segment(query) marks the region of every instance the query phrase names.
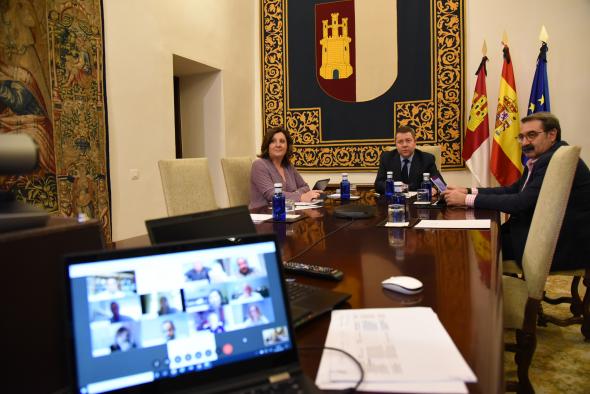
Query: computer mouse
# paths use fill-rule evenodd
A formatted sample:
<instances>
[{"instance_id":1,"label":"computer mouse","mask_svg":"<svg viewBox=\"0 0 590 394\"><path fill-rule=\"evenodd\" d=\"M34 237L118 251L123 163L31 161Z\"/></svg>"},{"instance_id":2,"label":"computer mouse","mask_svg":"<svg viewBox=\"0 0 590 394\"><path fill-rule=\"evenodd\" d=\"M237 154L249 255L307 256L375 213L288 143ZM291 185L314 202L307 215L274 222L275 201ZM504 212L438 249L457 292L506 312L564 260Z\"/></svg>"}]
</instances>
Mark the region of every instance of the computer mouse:
<instances>
[{"instance_id":1,"label":"computer mouse","mask_svg":"<svg viewBox=\"0 0 590 394\"><path fill-rule=\"evenodd\" d=\"M422 282L415 278L407 276L393 276L383 281L382 282L382 286L386 289L400 293L405 294L416 294L422 291L423 287Z\"/></svg>"}]
</instances>

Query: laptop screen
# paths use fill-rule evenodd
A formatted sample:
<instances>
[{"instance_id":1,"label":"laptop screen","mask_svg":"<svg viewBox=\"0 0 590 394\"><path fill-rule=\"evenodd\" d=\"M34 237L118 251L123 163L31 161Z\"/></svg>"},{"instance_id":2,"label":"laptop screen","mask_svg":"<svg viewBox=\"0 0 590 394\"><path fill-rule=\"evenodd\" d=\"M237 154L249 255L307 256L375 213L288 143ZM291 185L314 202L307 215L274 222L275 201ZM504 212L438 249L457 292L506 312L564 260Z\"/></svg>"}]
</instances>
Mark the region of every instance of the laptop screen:
<instances>
[{"instance_id":1,"label":"laptop screen","mask_svg":"<svg viewBox=\"0 0 590 394\"><path fill-rule=\"evenodd\" d=\"M278 252L273 236L258 236L234 245L227 240L203 244L182 244L103 253L97 255L66 258L76 388L78 393L101 393L148 383L179 378L184 375L203 376L227 366L264 364L264 360L295 352L289 325L289 318L283 292Z\"/></svg>"}]
</instances>

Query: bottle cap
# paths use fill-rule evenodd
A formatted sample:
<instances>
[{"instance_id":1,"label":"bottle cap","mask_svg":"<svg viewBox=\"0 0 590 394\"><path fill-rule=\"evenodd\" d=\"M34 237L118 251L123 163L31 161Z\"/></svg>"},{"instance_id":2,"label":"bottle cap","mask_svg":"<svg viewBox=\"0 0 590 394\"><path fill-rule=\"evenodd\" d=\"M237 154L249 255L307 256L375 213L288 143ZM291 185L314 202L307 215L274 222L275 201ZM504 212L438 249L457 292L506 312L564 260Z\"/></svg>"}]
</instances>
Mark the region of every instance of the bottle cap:
<instances>
[{"instance_id":1,"label":"bottle cap","mask_svg":"<svg viewBox=\"0 0 590 394\"><path fill-rule=\"evenodd\" d=\"M399 181L395 181L394 184L394 186L400 186L400 188L403 184L403 182Z\"/></svg>"},{"instance_id":2,"label":"bottle cap","mask_svg":"<svg viewBox=\"0 0 590 394\"><path fill-rule=\"evenodd\" d=\"M274 187L277 188L282 188L282 183L274 183Z\"/></svg>"},{"instance_id":3,"label":"bottle cap","mask_svg":"<svg viewBox=\"0 0 590 394\"><path fill-rule=\"evenodd\" d=\"M393 175L393 171L387 171L387 176L392 176Z\"/></svg>"},{"instance_id":4,"label":"bottle cap","mask_svg":"<svg viewBox=\"0 0 590 394\"><path fill-rule=\"evenodd\" d=\"M349 174L346 173L342 173L342 176L346 176Z\"/></svg>"}]
</instances>

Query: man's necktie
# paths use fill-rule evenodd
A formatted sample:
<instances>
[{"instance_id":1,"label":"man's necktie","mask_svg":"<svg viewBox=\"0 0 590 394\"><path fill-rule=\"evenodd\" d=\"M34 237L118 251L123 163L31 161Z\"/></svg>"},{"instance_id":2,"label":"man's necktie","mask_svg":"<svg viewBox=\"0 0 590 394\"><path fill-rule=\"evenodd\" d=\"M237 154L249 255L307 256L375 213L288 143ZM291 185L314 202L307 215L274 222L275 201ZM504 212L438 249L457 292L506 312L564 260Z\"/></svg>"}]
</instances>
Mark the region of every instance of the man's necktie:
<instances>
[{"instance_id":1,"label":"man's necktie","mask_svg":"<svg viewBox=\"0 0 590 394\"><path fill-rule=\"evenodd\" d=\"M404 159L403 162L404 163L401 172L401 179L403 183L408 184L409 184L409 174L408 169L409 159Z\"/></svg>"}]
</instances>

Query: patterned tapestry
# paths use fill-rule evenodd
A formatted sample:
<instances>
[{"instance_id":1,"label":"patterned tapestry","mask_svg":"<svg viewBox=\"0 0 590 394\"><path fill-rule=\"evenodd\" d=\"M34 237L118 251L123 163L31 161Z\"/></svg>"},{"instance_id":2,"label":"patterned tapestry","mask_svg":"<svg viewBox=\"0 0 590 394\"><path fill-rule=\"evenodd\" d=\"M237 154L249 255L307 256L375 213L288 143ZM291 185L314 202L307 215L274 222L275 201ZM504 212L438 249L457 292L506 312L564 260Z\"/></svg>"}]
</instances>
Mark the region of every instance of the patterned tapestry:
<instances>
[{"instance_id":1,"label":"patterned tapestry","mask_svg":"<svg viewBox=\"0 0 590 394\"><path fill-rule=\"evenodd\" d=\"M262 103L264 128L285 126L294 139L294 164L301 170L356 170L363 171L377 169L381 152L392 146L396 129L404 124L416 129L418 144L439 144L442 152L443 169L463 168L462 151L464 92L463 66L464 0L339 0L261 0L261 29Z\"/></svg>"},{"instance_id":2,"label":"patterned tapestry","mask_svg":"<svg viewBox=\"0 0 590 394\"><path fill-rule=\"evenodd\" d=\"M34 174L0 177L0 189L12 191L18 198L55 214L74 216L81 214L101 220L105 239L111 241L110 199L108 174L106 121L105 116L102 23L102 5L100 0L0 0L0 133L24 133L30 135L40 147L40 167Z\"/></svg>"}]
</instances>

